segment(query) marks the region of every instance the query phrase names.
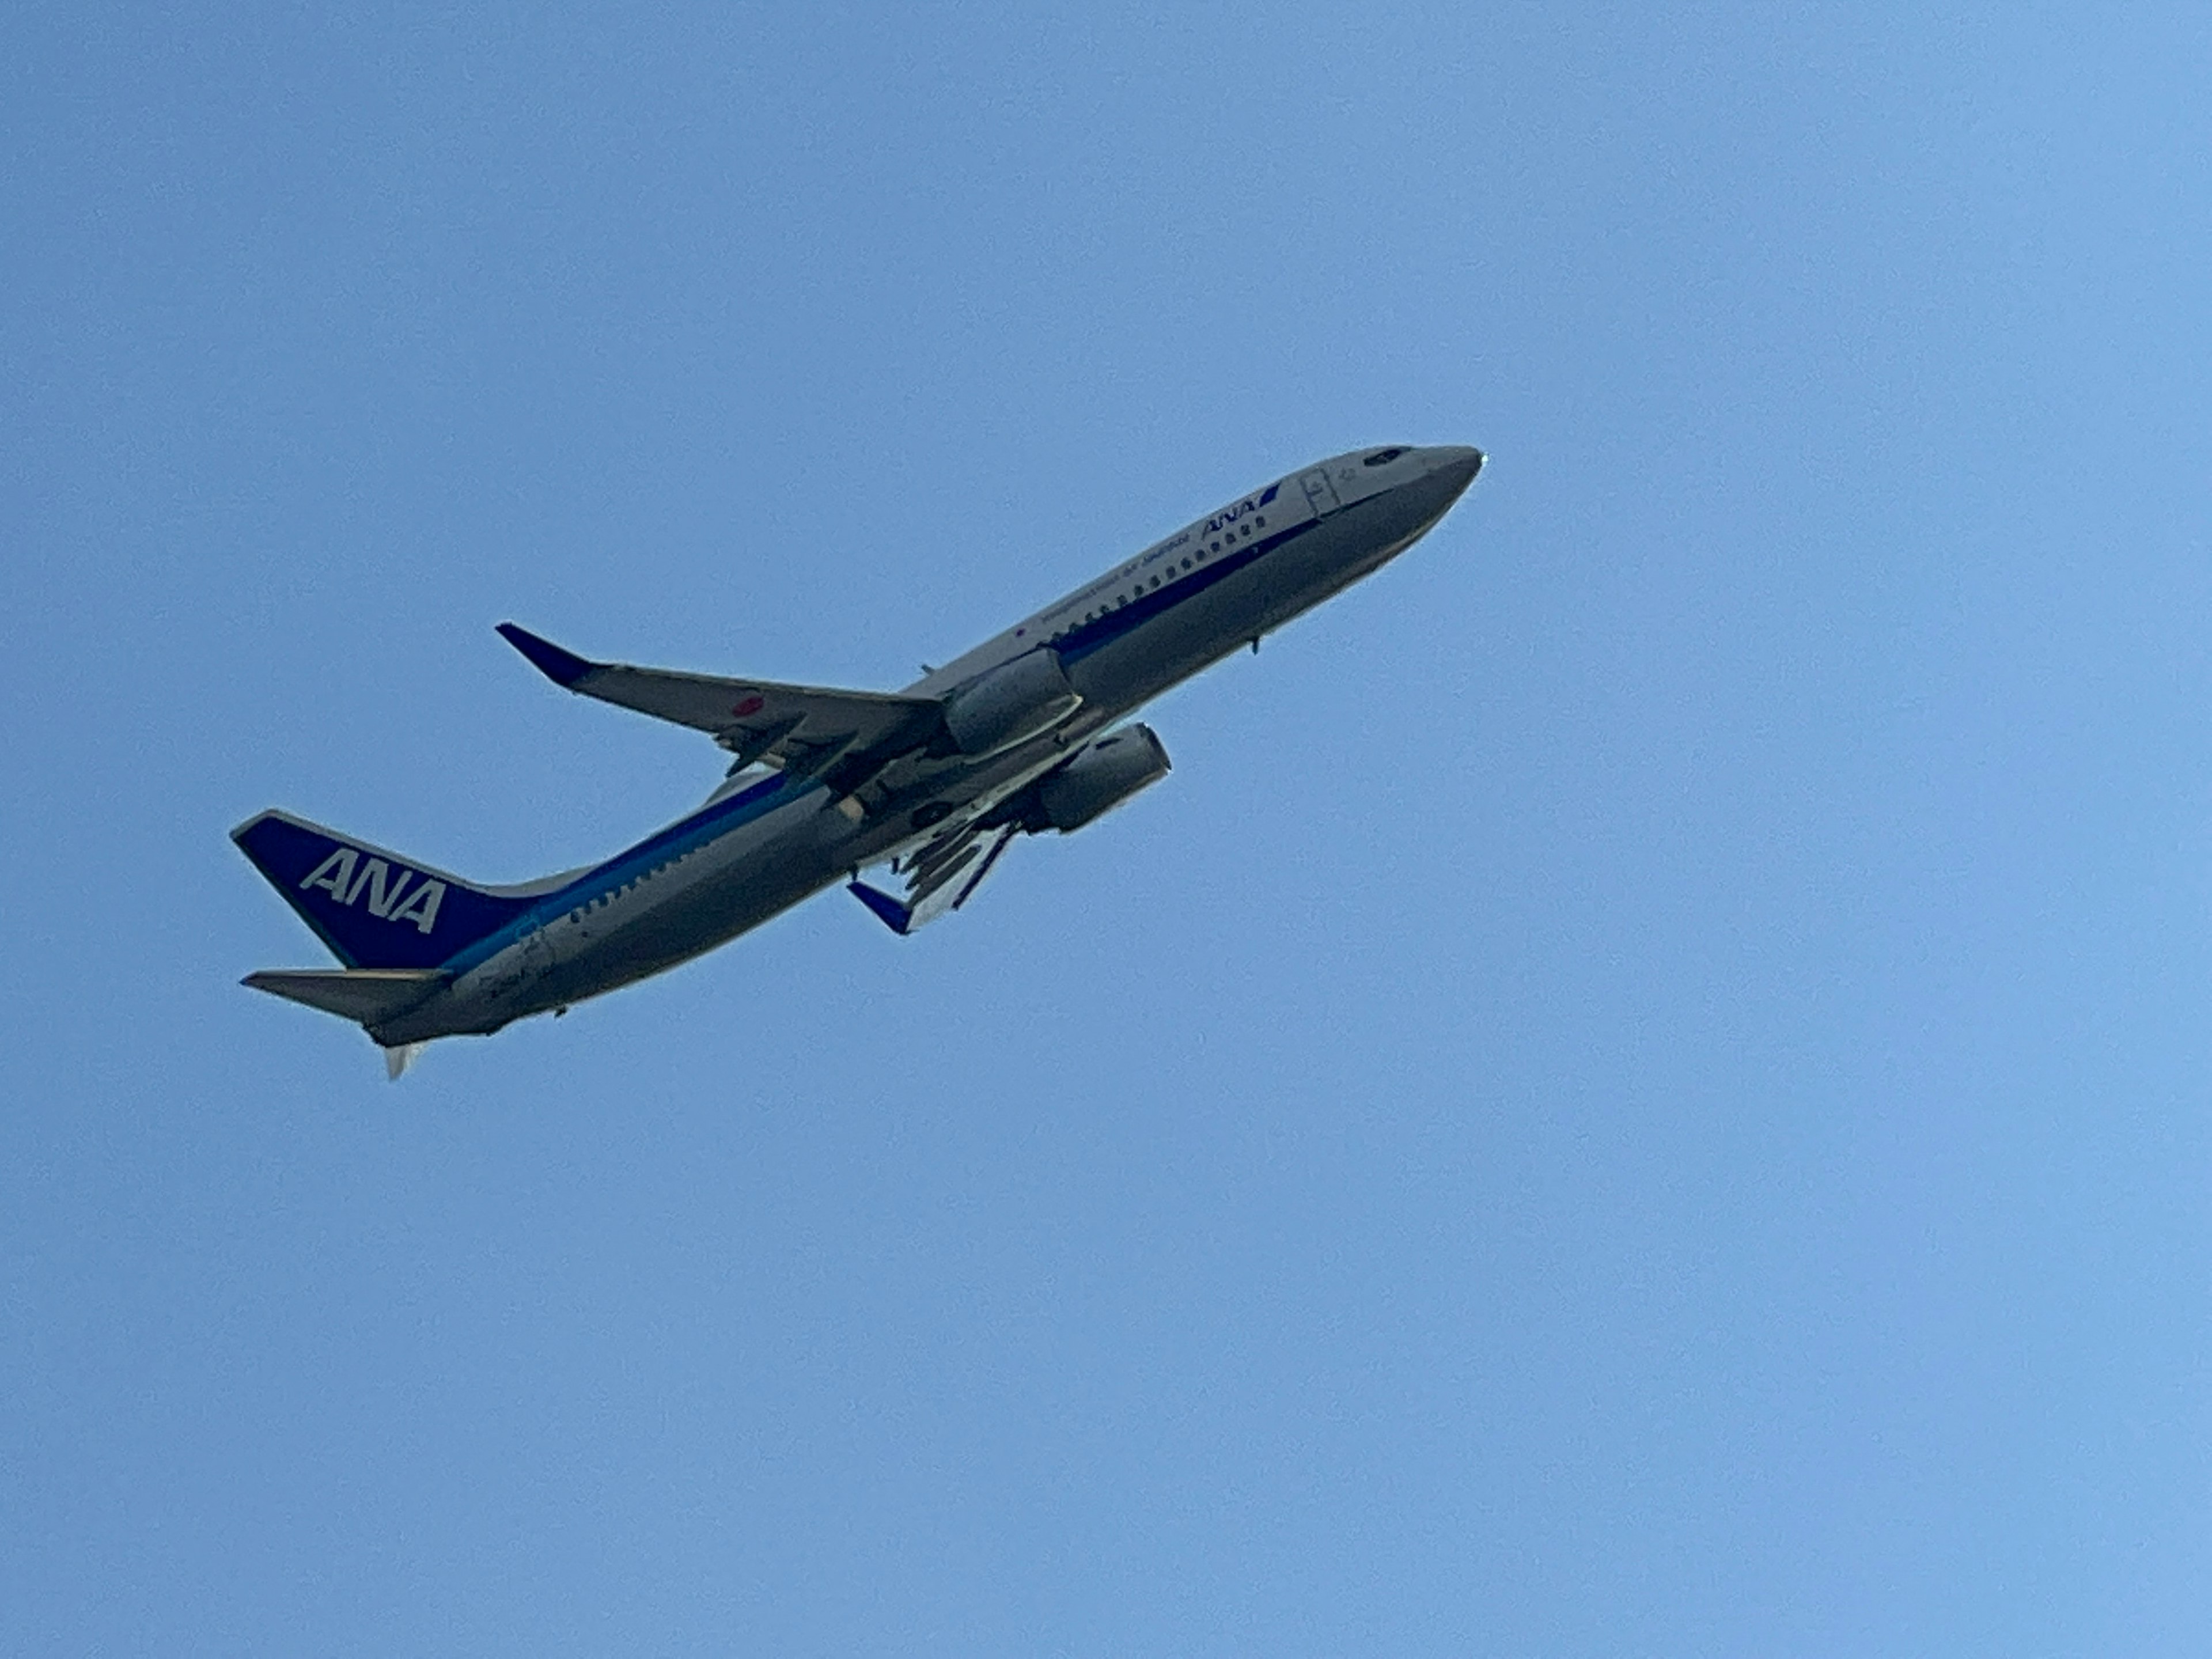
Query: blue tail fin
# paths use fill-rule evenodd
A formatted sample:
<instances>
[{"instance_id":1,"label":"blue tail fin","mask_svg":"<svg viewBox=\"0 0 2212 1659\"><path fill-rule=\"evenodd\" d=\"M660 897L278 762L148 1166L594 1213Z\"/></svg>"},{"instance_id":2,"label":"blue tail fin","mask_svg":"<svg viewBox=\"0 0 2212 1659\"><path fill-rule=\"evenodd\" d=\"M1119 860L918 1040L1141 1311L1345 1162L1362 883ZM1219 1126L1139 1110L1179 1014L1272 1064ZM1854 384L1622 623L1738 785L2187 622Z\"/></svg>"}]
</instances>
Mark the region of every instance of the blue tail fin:
<instances>
[{"instance_id":1,"label":"blue tail fin","mask_svg":"<svg viewBox=\"0 0 2212 1659\"><path fill-rule=\"evenodd\" d=\"M439 967L468 945L508 924L532 906L532 897L480 887L286 814L268 811L231 832L241 850L347 968L421 969Z\"/></svg>"}]
</instances>

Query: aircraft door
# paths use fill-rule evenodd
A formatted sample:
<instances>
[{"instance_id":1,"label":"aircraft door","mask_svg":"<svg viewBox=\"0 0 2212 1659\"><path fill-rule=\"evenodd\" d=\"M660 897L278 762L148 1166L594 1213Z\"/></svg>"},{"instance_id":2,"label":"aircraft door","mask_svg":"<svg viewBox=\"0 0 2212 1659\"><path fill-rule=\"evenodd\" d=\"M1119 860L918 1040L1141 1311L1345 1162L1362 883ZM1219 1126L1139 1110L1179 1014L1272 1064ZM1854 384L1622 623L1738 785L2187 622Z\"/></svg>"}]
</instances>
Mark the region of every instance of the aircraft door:
<instances>
[{"instance_id":1,"label":"aircraft door","mask_svg":"<svg viewBox=\"0 0 2212 1659\"><path fill-rule=\"evenodd\" d=\"M1326 469L1316 468L1301 476L1300 483L1307 501L1315 516L1319 518L1336 509L1340 503Z\"/></svg>"}]
</instances>

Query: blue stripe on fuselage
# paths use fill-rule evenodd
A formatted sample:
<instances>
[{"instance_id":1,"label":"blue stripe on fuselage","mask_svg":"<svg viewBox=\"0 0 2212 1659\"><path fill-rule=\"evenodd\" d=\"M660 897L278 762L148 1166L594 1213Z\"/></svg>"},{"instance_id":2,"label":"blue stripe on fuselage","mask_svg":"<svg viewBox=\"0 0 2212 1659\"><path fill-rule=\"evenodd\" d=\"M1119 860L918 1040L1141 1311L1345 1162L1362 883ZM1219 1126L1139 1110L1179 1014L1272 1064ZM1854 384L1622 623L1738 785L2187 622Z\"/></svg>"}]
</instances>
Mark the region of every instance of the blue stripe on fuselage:
<instances>
[{"instance_id":1,"label":"blue stripe on fuselage","mask_svg":"<svg viewBox=\"0 0 2212 1659\"><path fill-rule=\"evenodd\" d=\"M1072 663L1127 636L1132 631L1255 562L1259 557L1319 526L1318 516L1225 551L1160 586L1133 596L1126 605L1115 606L1089 623L1076 624L1060 635L1056 647L1063 663Z\"/></svg>"},{"instance_id":2,"label":"blue stripe on fuselage","mask_svg":"<svg viewBox=\"0 0 2212 1659\"><path fill-rule=\"evenodd\" d=\"M822 785L813 779L792 780L778 774L714 803L662 830L543 897L515 922L462 950L441 966L444 971L458 977L563 913L617 891L629 880L799 799Z\"/></svg>"}]
</instances>

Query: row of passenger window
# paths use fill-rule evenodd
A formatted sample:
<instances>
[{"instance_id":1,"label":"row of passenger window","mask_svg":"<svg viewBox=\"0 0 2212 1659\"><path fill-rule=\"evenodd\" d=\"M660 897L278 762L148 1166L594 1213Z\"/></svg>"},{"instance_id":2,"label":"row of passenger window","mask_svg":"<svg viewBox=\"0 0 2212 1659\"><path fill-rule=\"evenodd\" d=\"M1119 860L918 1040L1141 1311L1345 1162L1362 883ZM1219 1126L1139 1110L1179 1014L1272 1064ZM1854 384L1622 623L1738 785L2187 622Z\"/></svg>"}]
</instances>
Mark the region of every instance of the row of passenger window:
<instances>
[{"instance_id":1,"label":"row of passenger window","mask_svg":"<svg viewBox=\"0 0 2212 1659\"><path fill-rule=\"evenodd\" d=\"M1171 562L1160 573L1133 582L1128 589L1103 602L1053 637L1054 643L1075 629L1127 605L1133 598L1161 587L1164 580L1170 581L1177 575L1192 570L1226 548L1233 549L1240 541L1249 540L1257 529L1264 529L1267 520L1263 516L1255 516L1227 528L1181 559L1180 563Z\"/></svg>"},{"instance_id":2,"label":"row of passenger window","mask_svg":"<svg viewBox=\"0 0 2212 1659\"><path fill-rule=\"evenodd\" d=\"M580 921L586 915L604 908L617 897L624 896L642 884L646 881L678 863L689 854L679 854L677 858L667 860L630 879L611 891L596 896L570 912L569 918L572 921Z\"/></svg>"}]
</instances>

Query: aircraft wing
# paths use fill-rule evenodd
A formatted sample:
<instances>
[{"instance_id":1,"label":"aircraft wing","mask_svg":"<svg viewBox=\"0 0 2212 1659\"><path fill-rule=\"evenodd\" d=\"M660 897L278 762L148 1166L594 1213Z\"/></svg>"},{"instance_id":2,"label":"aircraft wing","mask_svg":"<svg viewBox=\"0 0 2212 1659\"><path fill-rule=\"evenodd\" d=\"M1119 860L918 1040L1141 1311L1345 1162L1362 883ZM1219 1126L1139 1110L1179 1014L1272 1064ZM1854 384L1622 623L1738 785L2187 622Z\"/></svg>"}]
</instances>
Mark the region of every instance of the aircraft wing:
<instances>
[{"instance_id":1,"label":"aircraft wing","mask_svg":"<svg viewBox=\"0 0 2212 1659\"><path fill-rule=\"evenodd\" d=\"M856 879L848 884L848 890L894 932L905 936L947 912L961 908L979 886L1020 829L1013 822L988 827L983 820L972 820L949 829L892 864L893 870L904 878L907 892L904 900Z\"/></svg>"},{"instance_id":2,"label":"aircraft wing","mask_svg":"<svg viewBox=\"0 0 2212 1659\"><path fill-rule=\"evenodd\" d=\"M737 758L731 770L760 761L809 775L823 771L848 755L884 759L924 743L937 731L943 711L937 701L864 691L824 689L636 667L586 660L509 622L497 631L553 682L574 692L709 733Z\"/></svg>"}]
</instances>

